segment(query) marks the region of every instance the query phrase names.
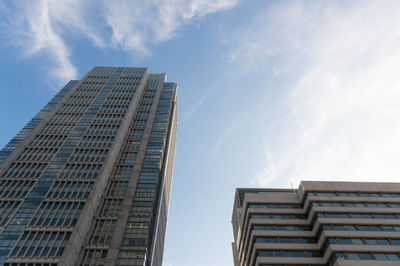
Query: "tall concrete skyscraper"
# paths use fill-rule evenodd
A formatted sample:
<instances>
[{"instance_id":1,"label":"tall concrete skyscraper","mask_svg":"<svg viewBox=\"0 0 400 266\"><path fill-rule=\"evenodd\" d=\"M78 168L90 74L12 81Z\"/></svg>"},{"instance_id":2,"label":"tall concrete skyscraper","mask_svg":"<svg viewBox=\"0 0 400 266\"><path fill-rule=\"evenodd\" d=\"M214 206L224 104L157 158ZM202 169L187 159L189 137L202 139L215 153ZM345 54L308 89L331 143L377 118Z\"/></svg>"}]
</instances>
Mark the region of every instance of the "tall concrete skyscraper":
<instances>
[{"instance_id":1,"label":"tall concrete skyscraper","mask_svg":"<svg viewBox=\"0 0 400 266\"><path fill-rule=\"evenodd\" d=\"M7 266L102 265L162 265L163 250L171 187L177 128L176 83L166 82L166 74L149 74L147 68L95 67L79 81L71 81L0 151L0 263Z\"/></svg>"},{"instance_id":2,"label":"tall concrete skyscraper","mask_svg":"<svg viewBox=\"0 0 400 266\"><path fill-rule=\"evenodd\" d=\"M241 188L236 190L232 221L235 241L232 245L235 266L299 265L354 266L389 266L400 265L400 183L333 182L324 182L302 181L298 189L263 189Z\"/></svg>"}]
</instances>

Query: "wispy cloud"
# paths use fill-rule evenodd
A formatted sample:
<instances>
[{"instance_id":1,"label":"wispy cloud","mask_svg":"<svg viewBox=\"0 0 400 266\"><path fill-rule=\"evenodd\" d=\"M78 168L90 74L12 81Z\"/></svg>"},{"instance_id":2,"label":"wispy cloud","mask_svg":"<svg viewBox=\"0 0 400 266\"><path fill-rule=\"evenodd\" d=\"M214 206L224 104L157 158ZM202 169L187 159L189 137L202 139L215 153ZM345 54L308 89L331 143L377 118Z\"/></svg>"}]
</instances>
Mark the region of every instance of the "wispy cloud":
<instances>
[{"instance_id":1,"label":"wispy cloud","mask_svg":"<svg viewBox=\"0 0 400 266\"><path fill-rule=\"evenodd\" d=\"M213 161L217 157L224 145L231 136L241 127L242 127L248 117L249 113L245 110L241 112L229 122L225 128L221 131L212 147L209 152L208 158L208 161Z\"/></svg>"},{"instance_id":2,"label":"wispy cloud","mask_svg":"<svg viewBox=\"0 0 400 266\"><path fill-rule=\"evenodd\" d=\"M89 39L95 47L132 51L141 54L151 54L147 45L158 43L173 38L179 29L194 19L216 12L233 7L239 0L193 0L189 1L179 0L160 0L138 1L115 0L111 1L97 1L91 0L87 1L69 0L65 1L47 0L25 0L0 5L0 11L6 22L1 24L1 33L10 40L9 44L15 45L22 48L27 56L46 54L52 66L49 72L53 79L63 81L76 78L77 72L70 58L71 50L66 39L73 37Z\"/></svg>"},{"instance_id":3,"label":"wispy cloud","mask_svg":"<svg viewBox=\"0 0 400 266\"><path fill-rule=\"evenodd\" d=\"M192 106L184 115L183 119L186 120L190 118L204 103L208 98L210 94L215 90L212 89L208 89Z\"/></svg>"},{"instance_id":4,"label":"wispy cloud","mask_svg":"<svg viewBox=\"0 0 400 266\"><path fill-rule=\"evenodd\" d=\"M64 80L74 78L76 75L76 70L69 60L69 52L64 42L52 24L52 20L51 9L46 1L38 1L35 8L31 9L27 6L19 6L22 17L11 14L12 10L8 10L9 20L9 24L4 25L2 33L9 36L9 44L15 44L24 47L24 55L29 56L41 53L46 53L53 63L50 73L54 78Z\"/></svg>"},{"instance_id":5,"label":"wispy cloud","mask_svg":"<svg viewBox=\"0 0 400 266\"><path fill-rule=\"evenodd\" d=\"M290 86L279 87L283 92L282 101L277 103L275 107L280 109L280 116L266 120L263 158L255 175L254 183L260 185L281 185L286 186L292 181L297 184L300 179L377 180L387 180L398 181L400 150L400 76L397 71L400 67L400 32L396 29L400 28L400 3L396 1L366 1L332 2L299 1L295 3L280 3L268 8L240 31L240 38L233 40L234 47L229 56L231 64L241 64L240 74L252 71L260 71L264 67L273 65L273 69L278 69L275 74L291 81ZM265 113L271 113L270 106L265 109Z\"/></svg>"}]
</instances>

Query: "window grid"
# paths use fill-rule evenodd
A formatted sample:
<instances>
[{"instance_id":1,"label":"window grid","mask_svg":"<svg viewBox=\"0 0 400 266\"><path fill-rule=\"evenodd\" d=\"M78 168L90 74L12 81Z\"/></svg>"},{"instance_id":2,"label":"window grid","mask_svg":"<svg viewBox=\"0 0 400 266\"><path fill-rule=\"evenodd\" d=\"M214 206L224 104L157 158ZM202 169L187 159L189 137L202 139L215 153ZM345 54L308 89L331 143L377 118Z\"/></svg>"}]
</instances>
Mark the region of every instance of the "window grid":
<instances>
[{"instance_id":1,"label":"window grid","mask_svg":"<svg viewBox=\"0 0 400 266\"><path fill-rule=\"evenodd\" d=\"M10 219L16 212L21 203L21 201L15 201L5 200L1 200L0 203L0 226L5 226Z\"/></svg>"},{"instance_id":2,"label":"window grid","mask_svg":"<svg viewBox=\"0 0 400 266\"><path fill-rule=\"evenodd\" d=\"M61 227L65 228L68 227L72 227L75 225L84 204L83 202L59 201L47 201L42 202L39 208L32 219L29 224L30 227Z\"/></svg>"},{"instance_id":3,"label":"window grid","mask_svg":"<svg viewBox=\"0 0 400 266\"><path fill-rule=\"evenodd\" d=\"M93 186L94 182L95 181L73 181L67 180L69 181L63 181L57 180L53 186L52 187L47 196L47 198L62 199L75 199L73 200L82 199L86 199L88 196Z\"/></svg>"},{"instance_id":4,"label":"window grid","mask_svg":"<svg viewBox=\"0 0 400 266\"><path fill-rule=\"evenodd\" d=\"M67 138L67 136L65 135L37 135L31 142L29 145L29 147L58 147L62 146Z\"/></svg>"},{"instance_id":5,"label":"window grid","mask_svg":"<svg viewBox=\"0 0 400 266\"><path fill-rule=\"evenodd\" d=\"M52 122L48 123L44 126L40 132L41 134L58 135L68 135L73 131L77 124L78 123L66 123L64 120L63 122L57 123Z\"/></svg>"},{"instance_id":6,"label":"window grid","mask_svg":"<svg viewBox=\"0 0 400 266\"><path fill-rule=\"evenodd\" d=\"M83 117L84 113L65 113L57 112L50 122L55 123L78 123L81 119Z\"/></svg>"},{"instance_id":7,"label":"window grid","mask_svg":"<svg viewBox=\"0 0 400 266\"><path fill-rule=\"evenodd\" d=\"M109 150L110 149L103 149L83 148L77 148L72 154L70 158L69 157L69 162L95 162L100 163L104 162Z\"/></svg>"},{"instance_id":8,"label":"window grid","mask_svg":"<svg viewBox=\"0 0 400 266\"><path fill-rule=\"evenodd\" d=\"M107 254L107 250L105 249L96 249L92 248L90 249L86 249L84 252L84 254L82 262L80 265L86 266L90 266L95 265L100 266L104 265L106 256Z\"/></svg>"},{"instance_id":9,"label":"window grid","mask_svg":"<svg viewBox=\"0 0 400 266\"><path fill-rule=\"evenodd\" d=\"M61 255L65 245L69 238L71 233L69 232L40 231L25 231L22 236L18 241L10 256L12 258L56 258Z\"/></svg>"},{"instance_id":10,"label":"window grid","mask_svg":"<svg viewBox=\"0 0 400 266\"><path fill-rule=\"evenodd\" d=\"M15 199L21 199L25 198L32 188L36 182L37 181L29 180L20 180L0 179L0 198Z\"/></svg>"},{"instance_id":11,"label":"window grid","mask_svg":"<svg viewBox=\"0 0 400 266\"><path fill-rule=\"evenodd\" d=\"M97 218L96 223L94 230L94 234L90 236L89 242L89 246L106 246L110 244L111 243L111 239L116 225L116 219L98 219Z\"/></svg>"},{"instance_id":12,"label":"window grid","mask_svg":"<svg viewBox=\"0 0 400 266\"><path fill-rule=\"evenodd\" d=\"M34 179L39 178L44 171L47 167L49 163L38 163L40 162L33 163L17 162L13 162L7 170L3 173L2 178L17 179Z\"/></svg>"},{"instance_id":13,"label":"window grid","mask_svg":"<svg viewBox=\"0 0 400 266\"><path fill-rule=\"evenodd\" d=\"M72 95L66 102L66 104L81 104L85 105L85 104L89 105L94 101L95 97L96 96L80 96Z\"/></svg>"},{"instance_id":14,"label":"window grid","mask_svg":"<svg viewBox=\"0 0 400 266\"><path fill-rule=\"evenodd\" d=\"M34 162L36 162L51 161L59 150L59 148L26 148L18 157L15 161Z\"/></svg>"},{"instance_id":15,"label":"window grid","mask_svg":"<svg viewBox=\"0 0 400 266\"><path fill-rule=\"evenodd\" d=\"M89 163L85 164L76 162L78 163L67 163L63 170L58 178L59 179L66 179L64 180L73 179L96 179L100 171L102 165L97 163Z\"/></svg>"}]
</instances>

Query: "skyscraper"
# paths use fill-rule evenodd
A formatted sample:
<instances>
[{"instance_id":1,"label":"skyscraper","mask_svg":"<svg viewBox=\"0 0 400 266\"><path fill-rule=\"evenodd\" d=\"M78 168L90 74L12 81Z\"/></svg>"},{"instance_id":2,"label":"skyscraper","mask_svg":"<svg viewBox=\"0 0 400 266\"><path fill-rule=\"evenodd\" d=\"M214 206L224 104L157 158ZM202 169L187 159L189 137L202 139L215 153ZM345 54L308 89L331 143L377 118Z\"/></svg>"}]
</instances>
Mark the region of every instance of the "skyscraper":
<instances>
[{"instance_id":1,"label":"skyscraper","mask_svg":"<svg viewBox=\"0 0 400 266\"><path fill-rule=\"evenodd\" d=\"M232 221L234 236L234 242L232 246L235 266L299 265L358 265L369 266L400 265L400 183L333 182L302 181L298 189L264 189L240 188L236 190Z\"/></svg>"},{"instance_id":2,"label":"skyscraper","mask_svg":"<svg viewBox=\"0 0 400 266\"><path fill-rule=\"evenodd\" d=\"M0 262L7 266L102 265L161 265L171 187L177 128L176 84L166 82L166 74L149 74L147 68L95 67L79 81L71 81L0 151Z\"/></svg>"}]
</instances>

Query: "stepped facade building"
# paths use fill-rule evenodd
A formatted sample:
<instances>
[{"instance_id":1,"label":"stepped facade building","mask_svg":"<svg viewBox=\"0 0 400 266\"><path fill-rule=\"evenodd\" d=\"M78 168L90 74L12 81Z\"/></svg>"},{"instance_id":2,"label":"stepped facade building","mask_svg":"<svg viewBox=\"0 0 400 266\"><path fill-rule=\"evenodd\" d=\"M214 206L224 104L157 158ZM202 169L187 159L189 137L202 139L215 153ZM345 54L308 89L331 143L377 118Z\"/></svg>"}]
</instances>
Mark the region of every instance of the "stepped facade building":
<instances>
[{"instance_id":1,"label":"stepped facade building","mask_svg":"<svg viewBox=\"0 0 400 266\"><path fill-rule=\"evenodd\" d=\"M7 266L104 265L162 265L163 250L171 187L177 128L176 83L166 82L166 74L150 74L147 68L115 67L95 67L80 80L70 81L0 152L0 264Z\"/></svg>"},{"instance_id":2,"label":"stepped facade building","mask_svg":"<svg viewBox=\"0 0 400 266\"><path fill-rule=\"evenodd\" d=\"M263 189L241 188L236 190L232 221L234 236L234 240L232 244L234 261L234 266L300 265L331 265L340 266L349 265L379 266L400 265L400 183L333 182L326 182L302 181L298 189Z\"/></svg>"}]
</instances>

